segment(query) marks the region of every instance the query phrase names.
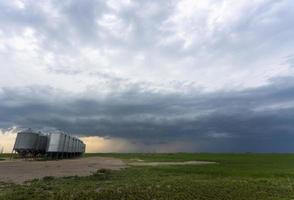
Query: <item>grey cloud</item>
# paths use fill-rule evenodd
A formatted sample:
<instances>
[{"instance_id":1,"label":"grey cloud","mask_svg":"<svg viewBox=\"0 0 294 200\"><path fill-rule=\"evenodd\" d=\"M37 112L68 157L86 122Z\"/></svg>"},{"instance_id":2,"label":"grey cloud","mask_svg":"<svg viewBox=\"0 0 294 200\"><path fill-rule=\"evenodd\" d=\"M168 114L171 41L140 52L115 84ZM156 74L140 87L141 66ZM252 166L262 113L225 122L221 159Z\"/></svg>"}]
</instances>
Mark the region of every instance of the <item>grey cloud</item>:
<instances>
[{"instance_id":1,"label":"grey cloud","mask_svg":"<svg viewBox=\"0 0 294 200\"><path fill-rule=\"evenodd\" d=\"M161 65L172 65L178 62L179 65L189 65L184 67L190 67L192 71L199 68L215 68L219 65L247 68L256 68L255 61L269 59L274 55L278 55L282 48L287 50L293 46L293 21L292 4L287 1L280 2L274 1L266 1L257 5L253 4L243 11L247 13L236 19L235 23L229 24L228 26L216 24L218 28L208 36L203 36L198 31L203 29L204 34L208 34L208 19L210 12L205 12L202 20L204 24L191 23L191 37L200 40L200 44L194 41L188 48L184 48L184 42L179 40L166 46L159 45L162 40L171 37L175 37L178 33L174 30L175 24L165 22L176 13L176 1L135 1L132 6L117 11L110 7L103 1L88 1L48 1L50 9L46 11L44 4L33 1L26 1L27 6L22 11L14 8L4 1L0 5L1 12L0 21L1 28L10 36L12 32L17 35L24 27L31 27L37 31L36 35L43 45L43 49L49 50L57 56L62 55L67 55L74 57L79 54L79 48L89 46L100 49L107 48L116 48L120 50L121 57L114 61L118 65L130 65L129 58L139 53L143 54L146 59L144 66L153 69ZM117 30L119 37L114 37L107 28L98 25L97 22L103 18L104 14L110 14L116 16L123 24L122 30ZM127 32L128 27L132 28L126 39L121 35ZM182 59L190 59L192 63L181 63ZM165 26L172 29L164 31Z\"/></svg>"},{"instance_id":2,"label":"grey cloud","mask_svg":"<svg viewBox=\"0 0 294 200\"><path fill-rule=\"evenodd\" d=\"M24 28L33 28L37 33L36 35L43 44L44 49L47 49L57 53L64 52L75 52L78 45L93 44L93 40L98 42L97 34L96 19L98 17L105 12L106 5L101 1L85 1L81 2L77 1L65 1L61 2L57 1L40 2L30 1L25 1L25 8L20 10L3 1L0 5L1 13L0 25L2 30L10 36L19 34Z\"/></svg>"},{"instance_id":3,"label":"grey cloud","mask_svg":"<svg viewBox=\"0 0 294 200\"><path fill-rule=\"evenodd\" d=\"M141 142L155 144L159 142L195 140L195 150L199 143L207 143L199 150L223 150L240 151L245 150L270 151L273 146L277 150L291 150L292 143L288 139L293 137L294 127L292 121L294 117L294 108L271 110L253 111L259 106L293 100L294 82L286 79L273 81L271 85L261 88L237 92L230 92L203 94L195 91L191 94L172 94L166 95L145 90L124 91L118 94L109 95L105 98L90 97L86 98L75 97L65 102L63 98L67 94L54 96L54 89L32 88L26 92L6 89L2 91L0 98L0 115L1 127L8 127L13 126L38 128L49 127L66 130L75 134L92 136L96 135L106 137L119 137ZM276 146L275 140L282 142L284 146ZM210 149L208 144L213 145Z\"/></svg>"}]
</instances>

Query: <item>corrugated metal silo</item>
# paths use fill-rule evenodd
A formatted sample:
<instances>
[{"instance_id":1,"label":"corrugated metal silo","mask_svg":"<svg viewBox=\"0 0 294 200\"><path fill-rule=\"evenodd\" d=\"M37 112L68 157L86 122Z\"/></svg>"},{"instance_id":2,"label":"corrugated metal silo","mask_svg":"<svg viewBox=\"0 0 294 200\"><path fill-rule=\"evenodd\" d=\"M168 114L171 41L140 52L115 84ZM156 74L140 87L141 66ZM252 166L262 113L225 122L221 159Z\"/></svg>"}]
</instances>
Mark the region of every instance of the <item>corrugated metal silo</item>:
<instances>
[{"instance_id":1,"label":"corrugated metal silo","mask_svg":"<svg viewBox=\"0 0 294 200\"><path fill-rule=\"evenodd\" d=\"M52 133L49 135L49 139L47 151L50 152L63 152L65 139L65 134L61 133Z\"/></svg>"},{"instance_id":2,"label":"corrugated metal silo","mask_svg":"<svg viewBox=\"0 0 294 200\"><path fill-rule=\"evenodd\" d=\"M69 149L69 144L70 136L69 135L65 135L65 139L64 152L68 153Z\"/></svg>"},{"instance_id":3,"label":"corrugated metal silo","mask_svg":"<svg viewBox=\"0 0 294 200\"><path fill-rule=\"evenodd\" d=\"M36 151L39 153L45 153L47 148L48 137L47 135L43 135L39 134L37 143L36 147Z\"/></svg>"},{"instance_id":4,"label":"corrugated metal silo","mask_svg":"<svg viewBox=\"0 0 294 200\"><path fill-rule=\"evenodd\" d=\"M14 150L24 157L28 155L35 157L39 155L46 155L50 158L64 158L78 156L82 155L85 151L85 144L79 139L71 136L67 134L60 132L56 132L48 134L50 135L45 135L40 132L33 132L30 128L29 130L20 132L17 135L14 147Z\"/></svg>"},{"instance_id":5,"label":"corrugated metal silo","mask_svg":"<svg viewBox=\"0 0 294 200\"><path fill-rule=\"evenodd\" d=\"M70 137L69 151L69 153L73 153L73 137Z\"/></svg>"},{"instance_id":6,"label":"corrugated metal silo","mask_svg":"<svg viewBox=\"0 0 294 200\"><path fill-rule=\"evenodd\" d=\"M75 137L74 139L74 145L73 152L76 153L77 141Z\"/></svg>"},{"instance_id":7,"label":"corrugated metal silo","mask_svg":"<svg viewBox=\"0 0 294 200\"><path fill-rule=\"evenodd\" d=\"M17 133L17 135L14 147L13 149L18 152L30 151L34 151L36 148L39 136L39 134L34 132L33 131L29 129L30 130L24 131Z\"/></svg>"}]
</instances>

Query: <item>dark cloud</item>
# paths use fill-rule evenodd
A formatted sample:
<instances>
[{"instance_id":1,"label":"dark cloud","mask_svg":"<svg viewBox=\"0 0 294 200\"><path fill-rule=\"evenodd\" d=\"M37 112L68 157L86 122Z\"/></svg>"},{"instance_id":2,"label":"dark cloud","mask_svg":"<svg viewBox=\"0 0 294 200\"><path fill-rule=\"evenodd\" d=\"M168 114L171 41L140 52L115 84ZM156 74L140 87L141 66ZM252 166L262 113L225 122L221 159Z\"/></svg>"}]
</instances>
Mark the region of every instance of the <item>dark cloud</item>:
<instances>
[{"instance_id":1,"label":"dark cloud","mask_svg":"<svg viewBox=\"0 0 294 200\"><path fill-rule=\"evenodd\" d=\"M285 78L273 81L270 85L256 89L252 89L238 92L200 93L196 91L190 94L170 94L166 95L146 90L130 90L115 94L111 94L102 98L90 96L81 98L67 94L56 93L53 89L34 87L24 90L17 90L3 89L0 98L0 115L1 127L9 127L13 126L39 128L49 127L65 130L80 135L124 138L149 144L164 143L172 141L189 141L194 140L196 150L201 145L201 150L224 151L290 151L294 150L293 144L294 132L293 120L294 116L294 80ZM283 107L284 104L289 104L293 106Z\"/></svg>"}]
</instances>

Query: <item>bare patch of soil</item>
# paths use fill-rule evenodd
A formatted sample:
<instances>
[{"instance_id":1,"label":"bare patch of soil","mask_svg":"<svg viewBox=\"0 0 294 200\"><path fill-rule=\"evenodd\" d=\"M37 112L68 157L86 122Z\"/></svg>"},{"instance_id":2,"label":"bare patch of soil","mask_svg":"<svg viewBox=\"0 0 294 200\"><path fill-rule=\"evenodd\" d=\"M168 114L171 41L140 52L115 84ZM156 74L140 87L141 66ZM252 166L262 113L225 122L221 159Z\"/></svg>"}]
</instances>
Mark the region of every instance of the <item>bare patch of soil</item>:
<instances>
[{"instance_id":1,"label":"bare patch of soil","mask_svg":"<svg viewBox=\"0 0 294 200\"><path fill-rule=\"evenodd\" d=\"M122 160L113 158L99 157L87 157L89 158L66 159L62 160L44 161L27 161L18 159L16 160L5 160L0 162L0 182L10 182L21 183L25 181L30 180L37 178L42 178L48 176L58 177L71 176L87 176L100 169L105 169L118 170L126 167L126 164Z\"/></svg>"},{"instance_id":2,"label":"bare patch of soil","mask_svg":"<svg viewBox=\"0 0 294 200\"><path fill-rule=\"evenodd\" d=\"M128 163L129 165L136 166L153 166L170 165L201 165L212 164L216 164L216 162L202 161L187 161L183 162L134 162Z\"/></svg>"}]
</instances>

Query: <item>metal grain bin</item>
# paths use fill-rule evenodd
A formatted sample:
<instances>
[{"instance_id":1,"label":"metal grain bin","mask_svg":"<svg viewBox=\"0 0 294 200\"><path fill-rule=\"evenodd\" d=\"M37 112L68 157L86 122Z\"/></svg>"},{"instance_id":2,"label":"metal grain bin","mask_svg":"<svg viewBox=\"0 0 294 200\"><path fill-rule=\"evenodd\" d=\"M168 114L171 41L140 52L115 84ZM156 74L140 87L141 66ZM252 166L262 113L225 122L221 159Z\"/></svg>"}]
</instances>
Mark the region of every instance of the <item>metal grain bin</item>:
<instances>
[{"instance_id":1,"label":"metal grain bin","mask_svg":"<svg viewBox=\"0 0 294 200\"><path fill-rule=\"evenodd\" d=\"M78 138L77 148L77 152L80 153L80 146L81 142Z\"/></svg>"},{"instance_id":2,"label":"metal grain bin","mask_svg":"<svg viewBox=\"0 0 294 200\"><path fill-rule=\"evenodd\" d=\"M45 152L47 148L48 137L47 135L43 135L39 134L37 143L36 147L36 151L43 152Z\"/></svg>"},{"instance_id":3,"label":"metal grain bin","mask_svg":"<svg viewBox=\"0 0 294 200\"><path fill-rule=\"evenodd\" d=\"M65 139L65 134L61 133L51 133L49 136L49 140L47 150L47 152L63 152Z\"/></svg>"},{"instance_id":4,"label":"metal grain bin","mask_svg":"<svg viewBox=\"0 0 294 200\"><path fill-rule=\"evenodd\" d=\"M79 139L78 144L78 151L80 154L81 150L81 141Z\"/></svg>"},{"instance_id":5,"label":"metal grain bin","mask_svg":"<svg viewBox=\"0 0 294 200\"><path fill-rule=\"evenodd\" d=\"M39 136L39 134L34 132L31 130L26 130L28 131L24 131L17 133L17 135L14 147L13 149L18 152L23 151L34 151L36 148Z\"/></svg>"},{"instance_id":6,"label":"metal grain bin","mask_svg":"<svg viewBox=\"0 0 294 200\"><path fill-rule=\"evenodd\" d=\"M45 155L51 158L68 158L78 156L85 152L85 144L79 139L71 136L62 132L56 132L46 135L41 132L35 132L30 129L26 130L28 131L23 131L18 133L16 139L13 150L14 150L18 153L23 157L31 156L36 157L40 155Z\"/></svg>"},{"instance_id":7,"label":"metal grain bin","mask_svg":"<svg viewBox=\"0 0 294 200\"><path fill-rule=\"evenodd\" d=\"M74 138L72 137L70 137L69 144L69 152L72 153L73 151L73 142Z\"/></svg>"},{"instance_id":8,"label":"metal grain bin","mask_svg":"<svg viewBox=\"0 0 294 200\"><path fill-rule=\"evenodd\" d=\"M79 150L79 142L80 142L78 138L77 140L76 147L76 151L78 154Z\"/></svg>"},{"instance_id":9,"label":"metal grain bin","mask_svg":"<svg viewBox=\"0 0 294 200\"><path fill-rule=\"evenodd\" d=\"M65 153L69 152L69 148L70 136L69 135L65 135L65 141L64 148L64 152L67 152Z\"/></svg>"},{"instance_id":10,"label":"metal grain bin","mask_svg":"<svg viewBox=\"0 0 294 200\"><path fill-rule=\"evenodd\" d=\"M73 141L73 153L77 152L76 151L76 138L74 138Z\"/></svg>"},{"instance_id":11,"label":"metal grain bin","mask_svg":"<svg viewBox=\"0 0 294 200\"><path fill-rule=\"evenodd\" d=\"M77 150L77 139L75 137L74 144L74 151L76 154Z\"/></svg>"}]
</instances>

